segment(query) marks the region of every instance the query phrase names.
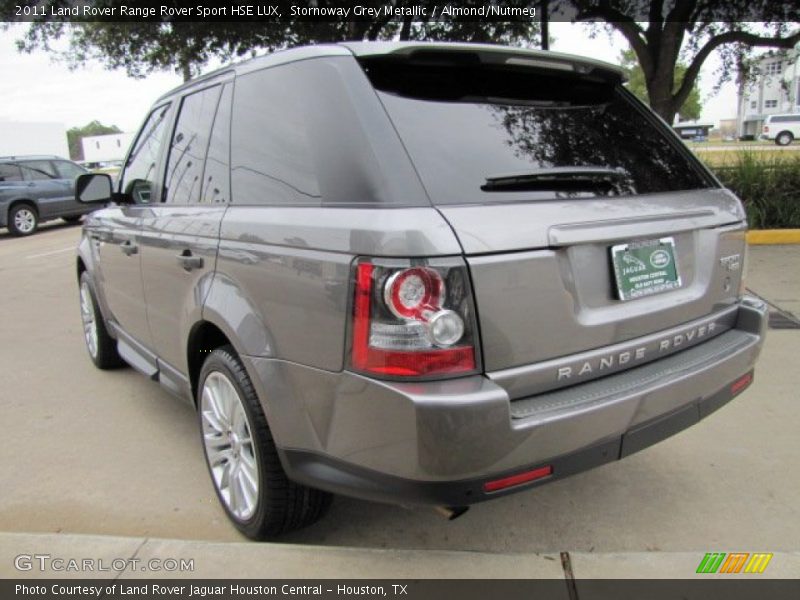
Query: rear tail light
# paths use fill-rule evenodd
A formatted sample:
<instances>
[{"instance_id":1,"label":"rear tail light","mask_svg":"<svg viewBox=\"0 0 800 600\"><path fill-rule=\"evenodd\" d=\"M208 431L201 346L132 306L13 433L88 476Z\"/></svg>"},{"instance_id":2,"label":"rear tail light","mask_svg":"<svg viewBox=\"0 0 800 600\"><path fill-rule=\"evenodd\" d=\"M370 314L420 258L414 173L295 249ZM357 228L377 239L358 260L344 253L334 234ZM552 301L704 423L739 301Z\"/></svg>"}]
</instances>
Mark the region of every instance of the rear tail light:
<instances>
[{"instance_id":1,"label":"rear tail light","mask_svg":"<svg viewBox=\"0 0 800 600\"><path fill-rule=\"evenodd\" d=\"M363 259L356 264L350 358L352 369L362 372L392 378L437 378L443 375L462 375L477 372L475 322L470 282L463 261L450 259L380 260Z\"/></svg>"}]
</instances>

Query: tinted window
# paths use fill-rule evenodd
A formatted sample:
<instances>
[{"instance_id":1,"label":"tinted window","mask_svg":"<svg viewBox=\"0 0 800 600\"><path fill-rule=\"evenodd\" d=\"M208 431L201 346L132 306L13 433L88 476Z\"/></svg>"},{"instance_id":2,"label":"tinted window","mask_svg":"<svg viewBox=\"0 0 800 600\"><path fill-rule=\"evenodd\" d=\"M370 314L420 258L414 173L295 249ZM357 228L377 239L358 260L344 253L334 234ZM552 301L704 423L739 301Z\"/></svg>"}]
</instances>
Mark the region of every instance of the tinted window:
<instances>
[{"instance_id":1,"label":"tinted window","mask_svg":"<svg viewBox=\"0 0 800 600\"><path fill-rule=\"evenodd\" d=\"M14 164L4 163L0 163L0 182L5 181L18 181L22 180L22 174L19 166Z\"/></svg>"},{"instance_id":2,"label":"tinted window","mask_svg":"<svg viewBox=\"0 0 800 600\"><path fill-rule=\"evenodd\" d=\"M233 86L229 84L224 87L211 133L203 179L203 187L200 199L201 203L225 203L229 201L230 183L229 173L230 153L230 131L231 105Z\"/></svg>"},{"instance_id":3,"label":"tinted window","mask_svg":"<svg viewBox=\"0 0 800 600\"><path fill-rule=\"evenodd\" d=\"M241 76L236 79L232 128L231 180L234 202L277 204L321 204L321 199L306 124L310 116L303 111L306 101L299 92L290 67L276 67Z\"/></svg>"},{"instance_id":4,"label":"tinted window","mask_svg":"<svg viewBox=\"0 0 800 600\"><path fill-rule=\"evenodd\" d=\"M150 199L156 174L158 156L163 142L169 105L165 105L154 110L149 116L138 136L128 159L122 178L122 192L131 196L135 203L148 203Z\"/></svg>"},{"instance_id":5,"label":"tinted window","mask_svg":"<svg viewBox=\"0 0 800 600\"><path fill-rule=\"evenodd\" d=\"M382 60L364 61L365 70L405 144L435 205L517 201L528 199L661 192L707 187L706 180L663 133L634 105L613 75L591 77L549 70L536 72L533 68L488 66L464 60L451 64ZM624 177L624 185L571 186L569 181L559 181L550 188L544 168L565 178L576 167L610 171L609 180ZM486 185L489 179L510 181L510 175L530 178L508 187Z\"/></svg>"},{"instance_id":6,"label":"tinted window","mask_svg":"<svg viewBox=\"0 0 800 600\"><path fill-rule=\"evenodd\" d=\"M22 167L25 178L29 180L40 180L55 179L59 177L50 161L25 161L20 163L21 168Z\"/></svg>"},{"instance_id":7,"label":"tinted window","mask_svg":"<svg viewBox=\"0 0 800 600\"><path fill-rule=\"evenodd\" d=\"M211 130L222 86L215 86L186 96L182 101L172 138L164 183L164 198L166 202L182 204L199 202L203 177L203 172Z\"/></svg>"},{"instance_id":8,"label":"tinted window","mask_svg":"<svg viewBox=\"0 0 800 600\"><path fill-rule=\"evenodd\" d=\"M794 116L796 115L791 115L787 116L776 116L770 117L770 122L800 122L800 115Z\"/></svg>"},{"instance_id":9,"label":"tinted window","mask_svg":"<svg viewBox=\"0 0 800 600\"><path fill-rule=\"evenodd\" d=\"M73 179L86 172L86 171L77 165L66 161L54 161L54 164L58 173L59 177L66 179Z\"/></svg>"}]
</instances>

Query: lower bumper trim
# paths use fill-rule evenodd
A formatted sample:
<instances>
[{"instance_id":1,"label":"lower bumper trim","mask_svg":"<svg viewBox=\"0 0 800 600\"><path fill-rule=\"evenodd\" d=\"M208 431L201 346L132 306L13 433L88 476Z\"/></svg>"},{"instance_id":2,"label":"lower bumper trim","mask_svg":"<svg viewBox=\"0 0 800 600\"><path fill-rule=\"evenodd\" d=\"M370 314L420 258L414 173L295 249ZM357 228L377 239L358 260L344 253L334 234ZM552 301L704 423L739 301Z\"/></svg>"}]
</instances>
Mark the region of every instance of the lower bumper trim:
<instances>
[{"instance_id":1,"label":"lower bumper trim","mask_svg":"<svg viewBox=\"0 0 800 600\"><path fill-rule=\"evenodd\" d=\"M671 436L693 425L730 401L734 396L729 384L709 397L693 402L677 411L637 426L620 436L569 454L527 465L521 465L512 471L488 474L481 478L453 481L420 481L400 478L353 465L332 457L302 450L284 449L280 451L287 474L297 482L339 494L370 500L395 504L465 506L539 486L554 480L570 476L631 455ZM516 473L551 466L553 475L494 492L486 492L483 487L486 482L512 476Z\"/></svg>"}]
</instances>

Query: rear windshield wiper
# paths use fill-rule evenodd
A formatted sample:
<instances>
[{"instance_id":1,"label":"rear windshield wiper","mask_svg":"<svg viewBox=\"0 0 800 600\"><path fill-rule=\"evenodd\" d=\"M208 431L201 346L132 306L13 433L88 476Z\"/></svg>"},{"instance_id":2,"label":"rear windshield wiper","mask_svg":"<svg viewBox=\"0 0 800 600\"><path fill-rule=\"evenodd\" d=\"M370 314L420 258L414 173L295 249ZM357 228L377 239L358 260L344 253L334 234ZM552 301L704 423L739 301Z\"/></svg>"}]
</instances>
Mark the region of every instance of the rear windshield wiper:
<instances>
[{"instance_id":1,"label":"rear windshield wiper","mask_svg":"<svg viewBox=\"0 0 800 600\"><path fill-rule=\"evenodd\" d=\"M633 191L632 179L630 173L624 169L589 166L582 167L556 167L539 169L531 172L513 173L487 177L485 183L480 187L484 191L546 191L619 193L629 193Z\"/></svg>"}]
</instances>

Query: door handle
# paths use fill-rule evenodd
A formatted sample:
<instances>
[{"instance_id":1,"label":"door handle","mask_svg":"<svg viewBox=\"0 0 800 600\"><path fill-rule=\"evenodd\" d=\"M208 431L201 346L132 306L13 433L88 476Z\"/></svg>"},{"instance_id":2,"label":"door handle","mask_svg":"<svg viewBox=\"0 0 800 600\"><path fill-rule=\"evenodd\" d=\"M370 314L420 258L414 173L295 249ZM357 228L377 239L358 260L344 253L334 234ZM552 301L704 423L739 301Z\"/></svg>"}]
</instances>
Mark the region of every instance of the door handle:
<instances>
[{"instance_id":1,"label":"door handle","mask_svg":"<svg viewBox=\"0 0 800 600\"><path fill-rule=\"evenodd\" d=\"M187 249L180 254L176 256L178 261L184 270L189 271L196 269L202 268L204 264L203 258L198 256L194 256L191 251Z\"/></svg>"},{"instance_id":2,"label":"door handle","mask_svg":"<svg viewBox=\"0 0 800 600\"><path fill-rule=\"evenodd\" d=\"M131 240L127 240L122 243L120 247L122 251L125 255L130 256L138 253L138 246L134 244Z\"/></svg>"}]
</instances>

